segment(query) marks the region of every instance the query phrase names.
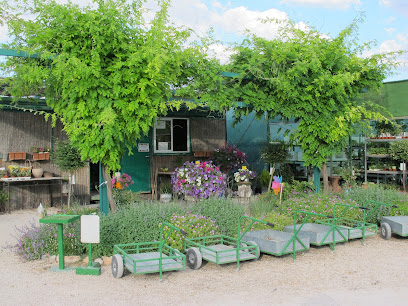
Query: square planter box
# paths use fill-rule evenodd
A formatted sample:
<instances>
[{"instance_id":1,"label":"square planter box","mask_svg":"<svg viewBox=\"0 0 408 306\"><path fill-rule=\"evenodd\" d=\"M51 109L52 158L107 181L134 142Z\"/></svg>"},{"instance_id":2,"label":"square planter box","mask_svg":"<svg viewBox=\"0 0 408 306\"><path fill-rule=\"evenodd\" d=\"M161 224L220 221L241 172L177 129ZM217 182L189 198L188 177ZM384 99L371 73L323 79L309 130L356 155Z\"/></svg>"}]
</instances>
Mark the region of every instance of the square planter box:
<instances>
[{"instance_id":1,"label":"square planter box","mask_svg":"<svg viewBox=\"0 0 408 306\"><path fill-rule=\"evenodd\" d=\"M269 229L265 230L256 230L245 234L242 240L247 242L252 241L256 242L259 246L261 252L279 256L293 252L293 245L292 241L289 245L287 245L288 241L293 237L293 233L285 232ZM298 236L299 238L306 247L306 249L297 241L295 243L295 251L302 251L309 249L310 244L308 235L299 233Z\"/></svg>"},{"instance_id":2,"label":"square planter box","mask_svg":"<svg viewBox=\"0 0 408 306\"><path fill-rule=\"evenodd\" d=\"M37 161L40 160L49 160L50 156L50 153L49 152L45 152L43 153L33 153L33 160Z\"/></svg>"},{"instance_id":3,"label":"square planter box","mask_svg":"<svg viewBox=\"0 0 408 306\"><path fill-rule=\"evenodd\" d=\"M330 226L320 224L312 223L305 223L299 233L305 234L309 236L310 240L310 244L315 245L322 245L334 242L333 241L333 237ZM335 231L335 236L334 238L336 243L345 241L343 235L347 240L348 234L347 228L337 228L342 234L341 236L339 232ZM294 232L294 225L289 226L285 226L283 230L286 232ZM296 227L298 229L300 225L299 223Z\"/></svg>"},{"instance_id":4,"label":"square planter box","mask_svg":"<svg viewBox=\"0 0 408 306\"><path fill-rule=\"evenodd\" d=\"M27 153L25 152L10 152L8 153L9 155L9 160L25 160L27 155Z\"/></svg>"}]
</instances>

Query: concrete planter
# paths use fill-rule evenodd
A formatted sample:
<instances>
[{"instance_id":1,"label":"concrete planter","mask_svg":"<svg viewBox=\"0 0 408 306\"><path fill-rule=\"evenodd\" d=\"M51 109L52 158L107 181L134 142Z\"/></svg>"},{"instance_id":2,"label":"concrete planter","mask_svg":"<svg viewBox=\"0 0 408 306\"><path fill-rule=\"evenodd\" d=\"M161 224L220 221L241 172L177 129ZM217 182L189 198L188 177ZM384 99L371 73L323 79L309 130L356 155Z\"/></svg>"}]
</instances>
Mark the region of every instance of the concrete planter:
<instances>
[{"instance_id":1,"label":"concrete planter","mask_svg":"<svg viewBox=\"0 0 408 306\"><path fill-rule=\"evenodd\" d=\"M292 241L285 249L285 247L293 235L293 233L285 232L269 229L265 230L259 230L246 233L242 239L244 241L252 241L256 242L259 246L261 252L279 256L285 254L293 252L293 245ZM306 247L305 249L297 240L295 246L295 251L301 251L309 249L310 245L309 236L305 234L297 235Z\"/></svg>"},{"instance_id":2,"label":"concrete planter","mask_svg":"<svg viewBox=\"0 0 408 306\"><path fill-rule=\"evenodd\" d=\"M317 245L321 245L331 243L333 242L333 233L331 232L327 235L327 234L331 229L331 227L326 225L311 223L305 223L299 233L304 234L309 236L310 240L310 244ZM343 242L345 241L341 234L336 230L334 236L335 242ZM294 224L289 226L285 226L283 230L286 232L294 232ZM348 235L347 229L341 228L337 228L347 239ZM300 228L300 224L296 225L296 229ZM326 235L328 236L325 238Z\"/></svg>"}]
</instances>

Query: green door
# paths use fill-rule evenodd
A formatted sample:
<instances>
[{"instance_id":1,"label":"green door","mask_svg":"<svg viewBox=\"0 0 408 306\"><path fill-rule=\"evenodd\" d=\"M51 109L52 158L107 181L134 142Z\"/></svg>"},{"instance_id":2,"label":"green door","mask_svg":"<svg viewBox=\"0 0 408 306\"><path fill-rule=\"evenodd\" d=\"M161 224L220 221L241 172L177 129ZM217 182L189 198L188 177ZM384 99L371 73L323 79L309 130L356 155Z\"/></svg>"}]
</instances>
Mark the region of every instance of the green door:
<instances>
[{"instance_id":1,"label":"green door","mask_svg":"<svg viewBox=\"0 0 408 306\"><path fill-rule=\"evenodd\" d=\"M135 183L128 188L135 192L143 191L144 192L151 192L150 177L150 163L149 154L150 154L148 150L149 146L149 137L143 137L135 146L132 151L133 155L129 155L127 151L121 160L121 168L120 172L129 174L132 178Z\"/></svg>"}]
</instances>

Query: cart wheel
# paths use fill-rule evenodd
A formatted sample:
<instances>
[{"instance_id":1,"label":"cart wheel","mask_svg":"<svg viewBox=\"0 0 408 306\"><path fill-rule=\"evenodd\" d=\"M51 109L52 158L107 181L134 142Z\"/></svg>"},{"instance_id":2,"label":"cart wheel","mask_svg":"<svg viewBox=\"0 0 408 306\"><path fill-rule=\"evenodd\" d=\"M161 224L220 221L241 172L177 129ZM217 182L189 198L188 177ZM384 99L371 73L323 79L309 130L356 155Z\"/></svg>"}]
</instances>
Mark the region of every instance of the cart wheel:
<instances>
[{"instance_id":1,"label":"cart wheel","mask_svg":"<svg viewBox=\"0 0 408 306\"><path fill-rule=\"evenodd\" d=\"M202 256L198 248L194 247L193 247L189 249L188 250L186 255L187 263L188 267L195 270L200 268L202 264Z\"/></svg>"},{"instance_id":2,"label":"cart wheel","mask_svg":"<svg viewBox=\"0 0 408 306\"><path fill-rule=\"evenodd\" d=\"M388 240L390 239L391 235L391 228L389 224L387 223L381 223L381 226L380 235L383 239Z\"/></svg>"},{"instance_id":3,"label":"cart wheel","mask_svg":"<svg viewBox=\"0 0 408 306\"><path fill-rule=\"evenodd\" d=\"M121 256L118 254L112 256L111 266L112 274L114 278L120 278L123 276L124 268L122 256Z\"/></svg>"},{"instance_id":4,"label":"cart wheel","mask_svg":"<svg viewBox=\"0 0 408 306\"><path fill-rule=\"evenodd\" d=\"M249 244L253 244L253 245L257 246L257 250L256 253L253 254L257 257L253 260L258 260L260 256L260 250L259 246L256 242L252 241L248 241Z\"/></svg>"}]
</instances>

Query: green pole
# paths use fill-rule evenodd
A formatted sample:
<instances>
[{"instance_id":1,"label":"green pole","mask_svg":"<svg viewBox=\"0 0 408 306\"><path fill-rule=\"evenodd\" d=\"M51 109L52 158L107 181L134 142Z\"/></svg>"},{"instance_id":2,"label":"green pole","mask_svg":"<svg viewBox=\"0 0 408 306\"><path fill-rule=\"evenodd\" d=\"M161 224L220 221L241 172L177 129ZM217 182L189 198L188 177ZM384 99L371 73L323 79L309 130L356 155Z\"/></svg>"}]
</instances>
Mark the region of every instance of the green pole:
<instances>
[{"instance_id":1,"label":"green pole","mask_svg":"<svg viewBox=\"0 0 408 306\"><path fill-rule=\"evenodd\" d=\"M57 225L58 231L57 235L58 243L59 262L59 269L62 270L64 269L64 253L63 234L63 225L62 223L58 223Z\"/></svg>"},{"instance_id":2,"label":"green pole","mask_svg":"<svg viewBox=\"0 0 408 306\"><path fill-rule=\"evenodd\" d=\"M88 267L92 267L92 243L89 243L88 252L89 257L88 262Z\"/></svg>"},{"instance_id":3,"label":"green pole","mask_svg":"<svg viewBox=\"0 0 408 306\"><path fill-rule=\"evenodd\" d=\"M320 191L320 169L316 166L314 166L314 181L315 189L315 193L319 193Z\"/></svg>"},{"instance_id":4,"label":"green pole","mask_svg":"<svg viewBox=\"0 0 408 306\"><path fill-rule=\"evenodd\" d=\"M100 203L100 212L101 212L106 215L108 214L109 210L109 203L107 195L107 187L105 183L104 184L105 181L103 175L103 171L101 162L99 162L99 179L100 187L99 185Z\"/></svg>"},{"instance_id":5,"label":"green pole","mask_svg":"<svg viewBox=\"0 0 408 306\"><path fill-rule=\"evenodd\" d=\"M352 155L353 154L352 141L350 134L349 137L349 152L350 168L350 187L352 183L353 172Z\"/></svg>"}]
</instances>

